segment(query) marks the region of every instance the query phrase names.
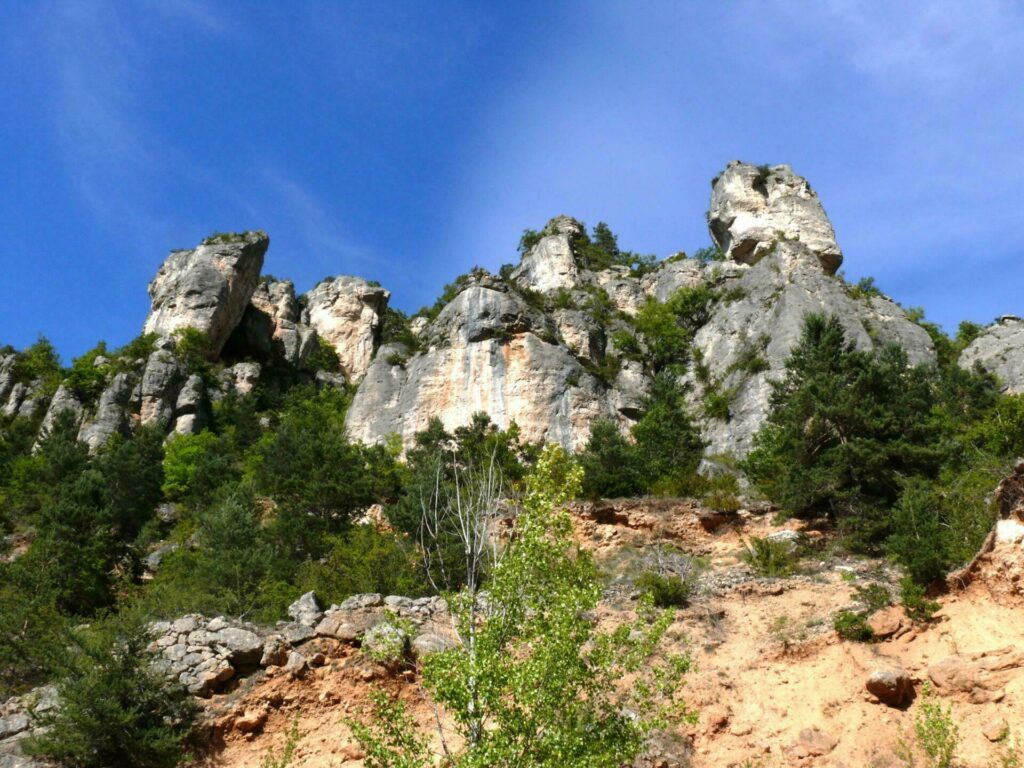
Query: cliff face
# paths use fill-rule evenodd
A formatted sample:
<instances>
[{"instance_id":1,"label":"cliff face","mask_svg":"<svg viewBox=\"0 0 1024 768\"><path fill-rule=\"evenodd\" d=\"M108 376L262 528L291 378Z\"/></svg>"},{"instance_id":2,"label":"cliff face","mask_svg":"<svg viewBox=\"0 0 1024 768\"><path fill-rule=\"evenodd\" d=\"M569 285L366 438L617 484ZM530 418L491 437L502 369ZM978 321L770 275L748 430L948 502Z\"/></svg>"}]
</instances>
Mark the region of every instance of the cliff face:
<instances>
[{"instance_id":1,"label":"cliff face","mask_svg":"<svg viewBox=\"0 0 1024 768\"><path fill-rule=\"evenodd\" d=\"M398 345L381 339L391 293L359 277L327 278L303 296L296 296L292 283L258 275L270 240L261 232L214 236L192 250L172 252L151 283L152 309L143 328L156 339L141 358L115 361L97 358L106 382L100 395L86 402L65 386L46 396L40 382L17 380L14 355L0 356L0 408L5 415L36 415L45 433L65 411L80 425L80 438L94 449L135 423L162 423L168 431L188 434L204 427L211 404L228 393L249 393L268 371L285 371L292 379L358 385L346 420L353 439L373 442L398 434L405 445L436 416L450 429L467 423L475 412L484 411L502 428L515 421L528 441L554 441L574 450L585 444L596 419L614 419L624 431L642 415L654 371L650 342L639 330L637 316L651 302L667 302L681 290L705 290L712 300L701 318L679 318L696 327L688 369L681 376L711 455L744 456L767 415L772 380L779 377L809 311L837 315L851 341L865 350L890 341L904 347L912 364L934 361L932 339L898 305L876 292L854 289L834 274L843 259L831 224L810 184L784 164L765 168L732 161L713 182L707 224L718 254L698 259L679 254L654 265L595 250L580 221L558 215L535 237L518 264L495 277L480 269L457 280L446 304L411 320ZM981 365L997 374L1011 392L1024 391L1024 321L1007 316L983 333L962 353L962 366ZM216 371L200 377L189 369L176 340L176 331L187 326L207 333ZM329 345L337 355L336 373L312 370L306 363L312 349Z\"/></svg>"},{"instance_id":2,"label":"cliff face","mask_svg":"<svg viewBox=\"0 0 1024 768\"><path fill-rule=\"evenodd\" d=\"M1014 394L1024 394L1024 319L1011 315L1004 315L980 334L961 354L959 362L962 367L970 369L977 365L994 374L1002 381L1005 391Z\"/></svg>"}]
</instances>

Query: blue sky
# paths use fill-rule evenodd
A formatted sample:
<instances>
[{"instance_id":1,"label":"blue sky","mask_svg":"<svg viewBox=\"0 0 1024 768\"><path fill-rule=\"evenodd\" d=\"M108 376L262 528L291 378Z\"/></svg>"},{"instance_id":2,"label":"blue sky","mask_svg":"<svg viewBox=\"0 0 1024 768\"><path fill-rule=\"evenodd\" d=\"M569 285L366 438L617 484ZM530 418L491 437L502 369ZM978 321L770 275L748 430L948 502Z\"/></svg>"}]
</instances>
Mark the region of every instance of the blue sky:
<instances>
[{"instance_id":1,"label":"blue sky","mask_svg":"<svg viewBox=\"0 0 1024 768\"><path fill-rule=\"evenodd\" d=\"M265 271L293 279L302 291L329 274L361 274L392 289L392 303L408 312L432 301L444 283L477 264L493 269L515 258L518 233L564 211L592 224L605 219L628 249L662 256L708 244L704 218L712 177L731 159L790 164L812 182L833 221L851 279L873 274L884 291L952 330L962 318L986 322L1005 312L1024 314L1024 6L1016 2L754 2L287 2L81 0L77 2L11 2L0 7L0 261L5 287L0 305L0 340L21 347L43 332L68 360L102 339L117 345L137 335L149 306L145 287L169 249L192 246L210 232L262 227L272 236Z\"/></svg>"}]
</instances>

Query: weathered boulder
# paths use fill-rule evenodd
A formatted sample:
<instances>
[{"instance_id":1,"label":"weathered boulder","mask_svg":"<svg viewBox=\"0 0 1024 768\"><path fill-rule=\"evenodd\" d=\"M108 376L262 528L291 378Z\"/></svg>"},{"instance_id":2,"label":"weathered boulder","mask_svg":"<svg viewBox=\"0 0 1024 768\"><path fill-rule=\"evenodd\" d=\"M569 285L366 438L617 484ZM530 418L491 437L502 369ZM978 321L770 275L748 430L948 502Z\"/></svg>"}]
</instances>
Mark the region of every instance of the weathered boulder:
<instances>
[{"instance_id":1,"label":"weathered boulder","mask_svg":"<svg viewBox=\"0 0 1024 768\"><path fill-rule=\"evenodd\" d=\"M0 402L5 404L15 383L15 374L14 370L17 359L16 353L9 353L7 354L0 354Z\"/></svg>"},{"instance_id":2,"label":"weathered boulder","mask_svg":"<svg viewBox=\"0 0 1024 768\"><path fill-rule=\"evenodd\" d=\"M333 346L337 354L343 371L351 380L358 380L364 375L372 360L379 329L391 293L378 285L357 277L341 276L320 283L305 295L306 307L302 314L302 322L314 329L318 335Z\"/></svg>"},{"instance_id":3,"label":"weathered boulder","mask_svg":"<svg viewBox=\"0 0 1024 768\"><path fill-rule=\"evenodd\" d=\"M254 292L238 327L229 341L228 347L266 362L282 362L294 366L301 365L312 348L316 335L315 331L301 322L302 307L295 295L293 282L286 280L276 280L263 278Z\"/></svg>"},{"instance_id":4,"label":"weathered boulder","mask_svg":"<svg viewBox=\"0 0 1024 768\"><path fill-rule=\"evenodd\" d=\"M183 435L195 434L202 430L207 421L206 412L205 385L202 377L197 374L192 374L186 381L180 390L175 405L175 413L176 417L174 429L175 433Z\"/></svg>"},{"instance_id":5,"label":"weathered boulder","mask_svg":"<svg viewBox=\"0 0 1024 768\"><path fill-rule=\"evenodd\" d=\"M743 263L753 264L772 250L779 239L798 240L807 248L807 254L815 256L826 274L834 274L842 262L842 254L836 242L834 230L817 196L804 178L794 173L788 165L757 166L733 160L713 182L708 220L711 237L728 258Z\"/></svg>"},{"instance_id":6,"label":"weathered boulder","mask_svg":"<svg viewBox=\"0 0 1024 768\"><path fill-rule=\"evenodd\" d=\"M182 369L174 355L170 344L164 344L151 353L145 365L141 381L140 396L140 420L143 425L158 423L169 425L174 414L174 406L183 377Z\"/></svg>"},{"instance_id":7,"label":"weathered boulder","mask_svg":"<svg viewBox=\"0 0 1024 768\"><path fill-rule=\"evenodd\" d=\"M978 365L997 376L1003 384L1006 391L1012 394L1024 394L1024 319L1009 314L1001 317L992 325L987 328L963 350L959 359L960 366L969 370Z\"/></svg>"},{"instance_id":8,"label":"weathered boulder","mask_svg":"<svg viewBox=\"0 0 1024 768\"><path fill-rule=\"evenodd\" d=\"M912 365L934 361L934 347L928 332L911 321L896 304L882 297L859 298L840 280L824 273L803 243L783 240L756 264L716 283L720 296L707 323L695 334L694 345L704 375L699 377L696 367L689 374L694 408L699 411L705 394L712 388L729 399L729 418L706 417L703 428L709 455L728 454L740 457L748 453L754 435L768 417L771 380L782 376L789 353L799 339L807 313L833 314L841 323L848 339L859 349L870 349L891 341L903 347Z\"/></svg>"},{"instance_id":9,"label":"weathered boulder","mask_svg":"<svg viewBox=\"0 0 1024 768\"><path fill-rule=\"evenodd\" d=\"M673 256L666 260L655 270L644 276L640 282L644 294L664 303L680 288L693 288L708 282L709 277L706 273L705 265L695 259L687 258L681 253Z\"/></svg>"},{"instance_id":10,"label":"weathered boulder","mask_svg":"<svg viewBox=\"0 0 1024 768\"><path fill-rule=\"evenodd\" d=\"M545 293L556 291L561 289L570 290L581 284L581 271L576 261L572 246L573 240L584 233L583 226L571 217L560 215L551 220L544 229L544 236L523 257L519 265L511 272L511 279L521 287Z\"/></svg>"},{"instance_id":11,"label":"weathered boulder","mask_svg":"<svg viewBox=\"0 0 1024 768\"><path fill-rule=\"evenodd\" d=\"M3 416L10 417L18 414L22 405L30 391L30 386L22 382L14 382L10 387L7 399L2 411Z\"/></svg>"},{"instance_id":12,"label":"weathered boulder","mask_svg":"<svg viewBox=\"0 0 1024 768\"><path fill-rule=\"evenodd\" d=\"M315 592L311 591L302 595L288 607L287 612L290 617L298 624L309 627L315 627L323 617L323 612L317 600Z\"/></svg>"},{"instance_id":13,"label":"weathered boulder","mask_svg":"<svg viewBox=\"0 0 1024 768\"><path fill-rule=\"evenodd\" d=\"M938 692L944 695L963 694L974 704L1001 700L1005 694L1004 689L1009 680L1024 671L1024 650L1010 646L998 650L953 655L929 665L928 675Z\"/></svg>"},{"instance_id":14,"label":"weathered boulder","mask_svg":"<svg viewBox=\"0 0 1024 768\"><path fill-rule=\"evenodd\" d=\"M222 390L232 391L241 396L246 395L253 391L259 382L262 370L260 364L253 362L240 362L223 370L220 382Z\"/></svg>"},{"instance_id":15,"label":"weathered boulder","mask_svg":"<svg viewBox=\"0 0 1024 768\"><path fill-rule=\"evenodd\" d=\"M902 707L909 703L914 697L914 686L913 681L904 669L896 664L873 669L865 684L866 690L882 703L892 707Z\"/></svg>"},{"instance_id":16,"label":"weathered boulder","mask_svg":"<svg viewBox=\"0 0 1024 768\"><path fill-rule=\"evenodd\" d=\"M95 452L105 445L114 434L126 434L130 426L130 414L137 381L135 375L128 372L121 372L116 374L101 394L95 413L83 423L78 435L79 441L85 443L91 452Z\"/></svg>"},{"instance_id":17,"label":"weathered boulder","mask_svg":"<svg viewBox=\"0 0 1024 768\"><path fill-rule=\"evenodd\" d=\"M640 283L636 278L632 277L628 268L623 266L614 266L608 269L595 273L595 278L598 285L605 290L615 306L619 311L631 316L636 314L646 299L645 293Z\"/></svg>"},{"instance_id":18,"label":"weathered boulder","mask_svg":"<svg viewBox=\"0 0 1024 768\"><path fill-rule=\"evenodd\" d=\"M82 404L72 390L67 386L62 384L53 395L39 430L39 439L44 438L50 431L60 416L65 414L72 419L76 426L81 422L83 411Z\"/></svg>"},{"instance_id":19,"label":"weathered boulder","mask_svg":"<svg viewBox=\"0 0 1024 768\"><path fill-rule=\"evenodd\" d=\"M509 340L512 335L529 331L551 334L549 323L541 312L530 307L525 301L515 294L482 285L470 285L445 306L425 333L430 344L439 346L452 345L463 345L488 339Z\"/></svg>"},{"instance_id":20,"label":"weathered boulder","mask_svg":"<svg viewBox=\"0 0 1024 768\"><path fill-rule=\"evenodd\" d=\"M151 310L145 322L144 332L168 337L179 329L192 328L207 334L210 342L210 355L216 357L241 319L257 285L269 239L264 232L254 231L229 235L216 235L205 240L196 249L175 251L164 261L149 287Z\"/></svg>"}]
</instances>

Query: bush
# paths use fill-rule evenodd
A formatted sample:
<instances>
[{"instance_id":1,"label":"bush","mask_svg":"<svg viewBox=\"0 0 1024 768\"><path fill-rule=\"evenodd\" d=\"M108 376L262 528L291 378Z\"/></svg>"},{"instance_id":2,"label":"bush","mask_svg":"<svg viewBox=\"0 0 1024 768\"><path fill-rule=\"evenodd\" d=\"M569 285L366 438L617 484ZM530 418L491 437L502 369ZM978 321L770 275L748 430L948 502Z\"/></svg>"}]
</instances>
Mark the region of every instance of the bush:
<instances>
[{"instance_id":1,"label":"bush","mask_svg":"<svg viewBox=\"0 0 1024 768\"><path fill-rule=\"evenodd\" d=\"M892 605L892 595L887 587L878 583L873 583L862 587L856 587L854 590L854 599L863 604L868 615L891 605Z\"/></svg>"},{"instance_id":2,"label":"bush","mask_svg":"<svg viewBox=\"0 0 1024 768\"><path fill-rule=\"evenodd\" d=\"M340 359L333 345L326 340L317 336L304 362L305 367L312 371L322 371L332 373L337 373L341 371Z\"/></svg>"},{"instance_id":3,"label":"bush","mask_svg":"<svg viewBox=\"0 0 1024 768\"><path fill-rule=\"evenodd\" d=\"M697 468L702 457L705 445L689 416L685 401L685 394L674 376L664 372L655 377L644 405L644 414L634 426L632 432L648 492L656 486L674 486L677 492L692 487Z\"/></svg>"},{"instance_id":4,"label":"bush","mask_svg":"<svg viewBox=\"0 0 1024 768\"><path fill-rule=\"evenodd\" d=\"M339 603L352 594L367 593L393 594L415 597L431 594L432 590L424 573L420 552L410 539L392 533L379 531L372 525L356 525L346 533L330 538L325 556L318 560L308 561L301 566L297 579L301 592L314 590L324 603Z\"/></svg>"},{"instance_id":5,"label":"bush","mask_svg":"<svg viewBox=\"0 0 1024 768\"><path fill-rule=\"evenodd\" d=\"M641 458L635 446L622 435L617 424L609 419L601 419L593 423L590 437L578 460L584 472L582 492L585 497L593 499L630 497L642 493L646 485Z\"/></svg>"},{"instance_id":6,"label":"bush","mask_svg":"<svg viewBox=\"0 0 1024 768\"><path fill-rule=\"evenodd\" d=\"M944 446L941 430L933 416L935 378L933 369L909 368L905 352L895 346L886 347L876 354L855 350L836 318L810 314L806 317L801 338L787 361L785 378L773 384L770 419L755 437L754 447L743 466L761 490L789 513L800 516L825 513L840 520L862 547L877 546L889 530L888 512L899 496L903 477L934 475L941 463Z\"/></svg>"},{"instance_id":7,"label":"bush","mask_svg":"<svg viewBox=\"0 0 1024 768\"><path fill-rule=\"evenodd\" d=\"M636 580L635 585L639 591L650 596L655 606L661 608L684 607L689 604L695 585L695 580L692 576L685 579L676 574L660 574L651 570L640 575Z\"/></svg>"},{"instance_id":8,"label":"bush","mask_svg":"<svg viewBox=\"0 0 1024 768\"><path fill-rule=\"evenodd\" d=\"M96 347L79 357L74 359L65 379L64 383L82 403L87 405L93 403L98 398L105 386L108 374L111 369L110 364L96 366L97 357L108 357L109 354L105 342L100 342Z\"/></svg>"},{"instance_id":9,"label":"bush","mask_svg":"<svg viewBox=\"0 0 1024 768\"><path fill-rule=\"evenodd\" d=\"M862 612L855 612L844 610L837 613L833 622L834 629L841 638L848 641L869 642L874 639L874 634L867 622L866 615Z\"/></svg>"},{"instance_id":10,"label":"bush","mask_svg":"<svg viewBox=\"0 0 1024 768\"><path fill-rule=\"evenodd\" d=\"M716 295L712 289L705 285L680 288L664 303L651 298L644 303L634 318L634 325L642 335L649 351L648 361L655 373L669 368L680 373L689 361L691 344L696 331L707 322Z\"/></svg>"},{"instance_id":11,"label":"bush","mask_svg":"<svg viewBox=\"0 0 1024 768\"><path fill-rule=\"evenodd\" d=\"M917 757L923 757L926 768L952 768L957 764L956 757L960 739L958 727L952 717L951 709L935 700L930 686L927 682L923 689L922 701L914 720L914 744L901 741L896 754L907 768L913 768L919 764Z\"/></svg>"},{"instance_id":12,"label":"bush","mask_svg":"<svg viewBox=\"0 0 1024 768\"><path fill-rule=\"evenodd\" d=\"M176 435L167 441L163 462L163 491L169 499L185 501L196 507L210 502L217 489L238 475L231 466L225 445L220 437L207 430L193 435Z\"/></svg>"},{"instance_id":13,"label":"bush","mask_svg":"<svg viewBox=\"0 0 1024 768\"><path fill-rule=\"evenodd\" d=\"M62 369L59 356L53 344L44 336L40 335L37 341L17 354L12 373L15 381L26 384L30 384L36 381L40 381L45 392L52 392L56 390L62 377Z\"/></svg>"},{"instance_id":14,"label":"bush","mask_svg":"<svg viewBox=\"0 0 1024 768\"><path fill-rule=\"evenodd\" d=\"M795 558L790 545L786 542L768 538L752 537L746 546L746 550L742 556L756 574L763 577L779 578L787 576L795 569Z\"/></svg>"},{"instance_id":15,"label":"bush","mask_svg":"<svg viewBox=\"0 0 1024 768\"><path fill-rule=\"evenodd\" d=\"M170 684L153 671L145 649L149 640L139 626L122 629L104 627L76 632L73 655L68 670L56 685L62 706L39 716L39 722L46 730L26 741L25 752L52 760L70 768L108 768L113 765L128 768L173 768L188 758L187 741L195 715L195 706L178 687Z\"/></svg>"},{"instance_id":16,"label":"bush","mask_svg":"<svg viewBox=\"0 0 1024 768\"><path fill-rule=\"evenodd\" d=\"M912 621L924 623L930 621L940 606L938 602L928 600L926 596L926 588L915 582L912 577L908 576L901 580L900 600L906 614Z\"/></svg>"}]
</instances>

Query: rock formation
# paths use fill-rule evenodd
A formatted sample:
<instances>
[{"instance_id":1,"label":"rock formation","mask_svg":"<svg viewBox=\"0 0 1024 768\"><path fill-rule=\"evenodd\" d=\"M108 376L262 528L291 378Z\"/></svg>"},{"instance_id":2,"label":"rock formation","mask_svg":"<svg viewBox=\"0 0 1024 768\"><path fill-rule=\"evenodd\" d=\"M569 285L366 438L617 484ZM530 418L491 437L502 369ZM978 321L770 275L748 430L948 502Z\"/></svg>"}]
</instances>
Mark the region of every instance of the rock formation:
<instances>
[{"instance_id":1,"label":"rock formation","mask_svg":"<svg viewBox=\"0 0 1024 768\"><path fill-rule=\"evenodd\" d=\"M934 361L934 348L928 332L908 319L902 309L889 299L877 296L857 299L841 281L831 276L802 242L779 241L757 263L726 276L717 285L721 297L708 323L697 332L694 346L705 373L689 373L695 407L710 390L725 394L729 399L728 418L706 418L704 432L709 455L724 454L743 456L749 449L754 435L768 416L771 380L782 375L787 357L800 336L804 315L815 312L833 314L841 321L848 339L864 350L890 341L904 347L912 364Z\"/></svg>"},{"instance_id":2,"label":"rock formation","mask_svg":"<svg viewBox=\"0 0 1024 768\"><path fill-rule=\"evenodd\" d=\"M358 389L346 419L352 437L372 443L397 432L407 444L436 415L449 429L467 424L474 413L485 410L502 427L515 420L527 440L555 441L574 448L586 443L590 423L600 416L612 416L603 387L565 347L554 341L553 328L543 313L529 307L523 299L492 279L467 286L424 331L430 348L407 359L399 346L385 346L379 352Z\"/></svg>"},{"instance_id":3,"label":"rock formation","mask_svg":"<svg viewBox=\"0 0 1024 768\"><path fill-rule=\"evenodd\" d=\"M297 366L301 366L313 345L316 334L313 329L301 323L301 306L295 295L293 282L286 280L276 280L263 278L259 283L229 344L265 362L274 362Z\"/></svg>"},{"instance_id":4,"label":"rock formation","mask_svg":"<svg viewBox=\"0 0 1024 768\"><path fill-rule=\"evenodd\" d=\"M520 264L511 274L511 278L517 285L545 293L562 289L574 289L580 281L580 270L576 262L571 241L583 233L582 225L570 217L562 215L551 220L544 230L542 238L522 259Z\"/></svg>"},{"instance_id":5,"label":"rock formation","mask_svg":"<svg viewBox=\"0 0 1024 768\"><path fill-rule=\"evenodd\" d=\"M1004 315L986 329L964 349L959 359L960 366L970 369L977 365L997 376L1003 384L1006 391L1012 394L1024 394L1024 319L1011 315Z\"/></svg>"},{"instance_id":6,"label":"rock formation","mask_svg":"<svg viewBox=\"0 0 1024 768\"><path fill-rule=\"evenodd\" d=\"M359 277L342 276L321 282L305 295L306 307L301 320L313 328L319 336L331 344L337 352L342 369L350 380L358 380L365 374L373 357L377 336L390 295L388 291Z\"/></svg>"},{"instance_id":7,"label":"rock formation","mask_svg":"<svg viewBox=\"0 0 1024 768\"><path fill-rule=\"evenodd\" d=\"M805 179L795 174L788 165L756 166L733 160L714 181L708 218L711 237L727 257L741 263L754 264L771 250L778 239L798 240L816 257L827 274L834 274L842 262L842 254L836 242L834 231L817 196Z\"/></svg>"},{"instance_id":8,"label":"rock formation","mask_svg":"<svg viewBox=\"0 0 1024 768\"><path fill-rule=\"evenodd\" d=\"M209 335L211 356L216 357L241 318L257 285L269 239L264 232L247 232L236 235L216 235L205 240L194 250L174 251L164 262L149 287L152 307L144 326L144 332L168 337L181 328L193 328Z\"/></svg>"}]
</instances>

